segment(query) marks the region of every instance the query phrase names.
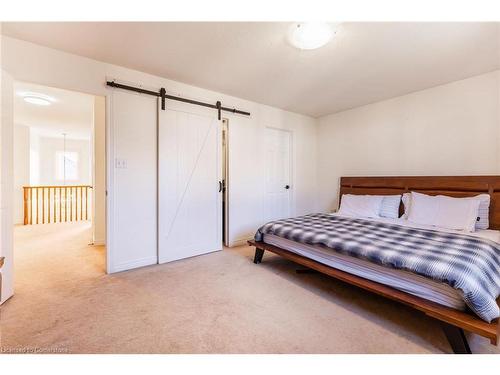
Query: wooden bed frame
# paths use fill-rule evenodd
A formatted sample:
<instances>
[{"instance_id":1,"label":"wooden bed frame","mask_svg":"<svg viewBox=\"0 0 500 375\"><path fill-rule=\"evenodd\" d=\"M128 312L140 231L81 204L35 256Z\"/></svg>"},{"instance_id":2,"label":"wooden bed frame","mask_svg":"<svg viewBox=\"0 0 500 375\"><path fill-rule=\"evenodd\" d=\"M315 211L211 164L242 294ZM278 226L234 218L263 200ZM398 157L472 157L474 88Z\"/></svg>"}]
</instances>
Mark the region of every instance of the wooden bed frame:
<instances>
[{"instance_id":1,"label":"wooden bed frame","mask_svg":"<svg viewBox=\"0 0 500 375\"><path fill-rule=\"evenodd\" d=\"M247 243L256 248L254 260L256 264L260 263L266 250L314 270L414 308L439 321L454 353L472 353L463 330L474 333L490 340L491 344L498 345L500 336L500 324L498 319L489 324L470 311L459 311L398 290L391 287L344 272L278 247L262 242L252 240ZM458 176L398 177L341 177L339 197L345 194L375 194L380 195L399 194L412 191L420 192L431 195L441 194L456 197L464 197L477 195L483 193L487 193L491 196L490 215L490 229L500 230L500 176ZM401 214L403 210L402 204L400 210ZM500 297L497 301L500 307Z\"/></svg>"}]
</instances>

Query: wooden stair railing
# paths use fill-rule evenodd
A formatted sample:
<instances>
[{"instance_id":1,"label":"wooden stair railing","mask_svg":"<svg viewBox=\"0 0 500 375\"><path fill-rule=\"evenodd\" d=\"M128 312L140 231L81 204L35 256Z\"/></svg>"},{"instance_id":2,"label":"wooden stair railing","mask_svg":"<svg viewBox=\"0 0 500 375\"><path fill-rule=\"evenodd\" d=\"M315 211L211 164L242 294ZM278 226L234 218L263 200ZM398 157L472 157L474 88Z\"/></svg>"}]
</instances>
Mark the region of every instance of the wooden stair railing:
<instances>
[{"instance_id":1,"label":"wooden stair railing","mask_svg":"<svg viewBox=\"0 0 500 375\"><path fill-rule=\"evenodd\" d=\"M91 203L92 186L86 185L73 185L69 186L24 186L24 225L52 223L85 220L90 220L91 216Z\"/></svg>"}]
</instances>

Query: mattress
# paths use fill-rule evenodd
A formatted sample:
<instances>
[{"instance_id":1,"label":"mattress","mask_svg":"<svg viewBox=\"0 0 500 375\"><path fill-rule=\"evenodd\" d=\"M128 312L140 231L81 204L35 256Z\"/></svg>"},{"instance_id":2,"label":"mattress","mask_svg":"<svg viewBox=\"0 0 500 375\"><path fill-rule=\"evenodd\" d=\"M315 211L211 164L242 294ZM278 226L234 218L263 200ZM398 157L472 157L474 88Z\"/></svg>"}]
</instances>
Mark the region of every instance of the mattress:
<instances>
[{"instance_id":1,"label":"mattress","mask_svg":"<svg viewBox=\"0 0 500 375\"><path fill-rule=\"evenodd\" d=\"M410 272L389 268L372 263L372 262L337 253L333 250L322 246L304 244L286 239L278 236L265 234L264 237L264 242L281 248L329 266L366 279L380 283L439 304L460 310L465 310L466 305L463 300L461 292L444 283L438 282Z\"/></svg>"},{"instance_id":2,"label":"mattress","mask_svg":"<svg viewBox=\"0 0 500 375\"><path fill-rule=\"evenodd\" d=\"M338 253L327 247L320 245L310 245L297 242L271 234L265 234L263 238L264 242L281 248L329 266L369 280L377 282L433 302L459 310L465 310L466 306L461 291L445 283L428 278L408 271L389 268L369 261ZM411 223L404 219L373 218L364 220L371 220L404 226L426 229L438 230L444 232L465 234L462 232ZM500 243L500 230L480 230L467 235L481 238ZM338 212L333 214L333 216L339 216Z\"/></svg>"}]
</instances>

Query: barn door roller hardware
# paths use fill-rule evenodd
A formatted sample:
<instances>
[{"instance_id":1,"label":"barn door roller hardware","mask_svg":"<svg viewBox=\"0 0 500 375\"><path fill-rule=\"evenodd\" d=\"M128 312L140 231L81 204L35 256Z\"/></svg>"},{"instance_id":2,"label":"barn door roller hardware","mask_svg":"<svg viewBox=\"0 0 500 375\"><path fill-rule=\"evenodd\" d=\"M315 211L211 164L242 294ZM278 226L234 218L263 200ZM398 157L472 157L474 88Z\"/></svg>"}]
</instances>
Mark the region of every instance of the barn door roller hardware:
<instances>
[{"instance_id":1,"label":"barn door roller hardware","mask_svg":"<svg viewBox=\"0 0 500 375\"><path fill-rule=\"evenodd\" d=\"M161 106L162 110L165 110L165 101L166 99L178 101L182 102L206 107L210 108L217 109L218 113L218 119L221 120L221 111L224 111L249 116L250 113L233 108L223 107L220 101L218 101L214 104L207 103L180 97L166 94L165 88L161 88L158 92L148 90L136 87L120 84L113 81L107 81L107 85L113 87L136 92L149 95L155 96L161 98Z\"/></svg>"}]
</instances>

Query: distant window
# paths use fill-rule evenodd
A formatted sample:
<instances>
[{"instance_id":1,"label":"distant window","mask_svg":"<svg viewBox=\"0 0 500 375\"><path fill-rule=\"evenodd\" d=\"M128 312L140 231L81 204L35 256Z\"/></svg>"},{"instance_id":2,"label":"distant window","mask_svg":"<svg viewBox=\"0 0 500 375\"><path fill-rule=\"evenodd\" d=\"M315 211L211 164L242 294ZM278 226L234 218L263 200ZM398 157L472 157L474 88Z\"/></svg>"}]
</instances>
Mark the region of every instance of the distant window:
<instances>
[{"instance_id":1,"label":"distant window","mask_svg":"<svg viewBox=\"0 0 500 375\"><path fill-rule=\"evenodd\" d=\"M66 152L60 151L56 153L56 178L61 181L73 181L78 180L78 152Z\"/></svg>"}]
</instances>

